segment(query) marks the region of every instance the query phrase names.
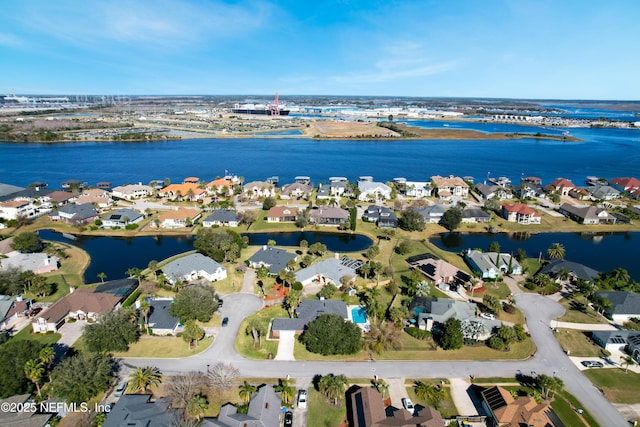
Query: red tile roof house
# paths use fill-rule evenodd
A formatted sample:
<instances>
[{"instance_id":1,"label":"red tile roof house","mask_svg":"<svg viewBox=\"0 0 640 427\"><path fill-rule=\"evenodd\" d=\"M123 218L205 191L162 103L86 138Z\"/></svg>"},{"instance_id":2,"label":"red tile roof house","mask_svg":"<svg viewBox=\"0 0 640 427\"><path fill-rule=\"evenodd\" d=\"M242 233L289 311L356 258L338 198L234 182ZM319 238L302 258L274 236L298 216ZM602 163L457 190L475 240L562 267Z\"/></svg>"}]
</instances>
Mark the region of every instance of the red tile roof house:
<instances>
[{"instance_id":1,"label":"red tile roof house","mask_svg":"<svg viewBox=\"0 0 640 427\"><path fill-rule=\"evenodd\" d=\"M114 309L121 302L121 297L109 293L95 292L95 289L85 288L71 290L70 294L59 300L38 316L32 320L32 326L34 333L39 333L56 332L59 327L63 325L67 318L80 319L96 319L97 315L105 313Z\"/></svg>"},{"instance_id":2,"label":"red tile roof house","mask_svg":"<svg viewBox=\"0 0 640 427\"><path fill-rule=\"evenodd\" d=\"M577 187L570 180L563 178L558 178L550 183L547 187L552 189L552 191L558 191L563 196L567 196L571 190Z\"/></svg>"},{"instance_id":3,"label":"red tile roof house","mask_svg":"<svg viewBox=\"0 0 640 427\"><path fill-rule=\"evenodd\" d=\"M636 198L640 198L640 180L633 177L619 177L609 181L609 185L610 185L620 191L627 193L631 197Z\"/></svg>"},{"instance_id":4,"label":"red tile roof house","mask_svg":"<svg viewBox=\"0 0 640 427\"><path fill-rule=\"evenodd\" d=\"M286 206L273 206L268 212L266 217L268 222L292 222L296 221L297 217L297 209Z\"/></svg>"},{"instance_id":5,"label":"red tile roof house","mask_svg":"<svg viewBox=\"0 0 640 427\"><path fill-rule=\"evenodd\" d=\"M521 224L541 224L541 215L532 208L525 204L517 203L519 204L502 204L502 208L501 213L504 218L510 222L515 222Z\"/></svg>"}]
</instances>

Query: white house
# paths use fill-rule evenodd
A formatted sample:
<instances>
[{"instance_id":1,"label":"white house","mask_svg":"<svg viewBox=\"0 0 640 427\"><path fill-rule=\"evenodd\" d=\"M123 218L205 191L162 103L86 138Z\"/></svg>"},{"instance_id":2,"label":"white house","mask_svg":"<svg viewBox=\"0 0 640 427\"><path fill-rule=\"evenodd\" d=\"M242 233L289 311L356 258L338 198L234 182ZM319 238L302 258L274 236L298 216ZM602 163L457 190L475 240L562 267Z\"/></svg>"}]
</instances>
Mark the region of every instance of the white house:
<instances>
[{"instance_id":1,"label":"white house","mask_svg":"<svg viewBox=\"0 0 640 427\"><path fill-rule=\"evenodd\" d=\"M128 185L115 187L111 190L112 195L117 198L129 200L143 198L152 195L154 191L151 186L139 184Z\"/></svg>"},{"instance_id":2,"label":"white house","mask_svg":"<svg viewBox=\"0 0 640 427\"><path fill-rule=\"evenodd\" d=\"M365 180L358 181L358 188L361 194L358 196L358 200L365 201L371 199L389 199L391 196L392 189L387 185L383 183Z\"/></svg>"},{"instance_id":3,"label":"white house","mask_svg":"<svg viewBox=\"0 0 640 427\"><path fill-rule=\"evenodd\" d=\"M180 281L189 282L197 279L201 277L206 279L211 282L225 279L227 276L227 272L226 268L214 260L202 254L194 253L177 259L162 267L163 272L171 284L175 284Z\"/></svg>"}]
</instances>

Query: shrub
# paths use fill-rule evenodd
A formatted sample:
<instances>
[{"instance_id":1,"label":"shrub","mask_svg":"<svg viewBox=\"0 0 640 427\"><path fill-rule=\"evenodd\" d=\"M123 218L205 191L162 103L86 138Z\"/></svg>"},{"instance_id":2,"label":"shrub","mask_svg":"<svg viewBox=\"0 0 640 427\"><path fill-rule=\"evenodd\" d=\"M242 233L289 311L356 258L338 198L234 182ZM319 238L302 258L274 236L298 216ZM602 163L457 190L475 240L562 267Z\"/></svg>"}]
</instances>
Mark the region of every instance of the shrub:
<instances>
[{"instance_id":1,"label":"shrub","mask_svg":"<svg viewBox=\"0 0 640 427\"><path fill-rule=\"evenodd\" d=\"M411 336L417 339L422 340L426 340L430 338L431 338L432 334L430 331L424 330L417 327L409 327L405 328L405 332L409 334Z\"/></svg>"},{"instance_id":2,"label":"shrub","mask_svg":"<svg viewBox=\"0 0 640 427\"><path fill-rule=\"evenodd\" d=\"M128 224L125 227L126 230L134 230L138 228L138 224L132 223Z\"/></svg>"},{"instance_id":3,"label":"shrub","mask_svg":"<svg viewBox=\"0 0 640 427\"><path fill-rule=\"evenodd\" d=\"M507 313L508 313L512 314L516 312L516 308L513 304L507 303L503 303L503 310Z\"/></svg>"},{"instance_id":4,"label":"shrub","mask_svg":"<svg viewBox=\"0 0 640 427\"><path fill-rule=\"evenodd\" d=\"M506 343L500 338L496 336L491 336L486 342L489 347L496 350L504 350L506 347Z\"/></svg>"}]
</instances>

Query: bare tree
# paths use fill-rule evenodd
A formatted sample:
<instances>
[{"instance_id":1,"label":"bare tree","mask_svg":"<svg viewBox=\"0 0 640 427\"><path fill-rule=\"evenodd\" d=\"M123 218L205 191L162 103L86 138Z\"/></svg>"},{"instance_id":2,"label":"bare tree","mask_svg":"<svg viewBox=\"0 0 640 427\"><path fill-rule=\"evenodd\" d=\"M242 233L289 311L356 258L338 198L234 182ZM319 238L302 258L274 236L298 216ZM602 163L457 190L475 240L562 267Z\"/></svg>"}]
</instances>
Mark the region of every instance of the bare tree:
<instances>
[{"instance_id":1,"label":"bare tree","mask_svg":"<svg viewBox=\"0 0 640 427\"><path fill-rule=\"evenodd\" d=\"M240 374L239 370L231 364L227 364L222 362L219 362L208 369L208 373L207 374L209 382L212 388L219 390L227 390L231 387L233 382Z\"/></svg>"},{"instance_id":2,"label":"bare tree","mask_svg":"<svg viewBox=\"0 0 640 427\"><path fill-rule=\"evenodd\" d=\"M202 386L206 384L207 379L202 373L193 371L185 374L174 376L166 383L168 395L171 398L173 407L185 408L194 396L199 393Z\"/></svg>"}]
</instances>

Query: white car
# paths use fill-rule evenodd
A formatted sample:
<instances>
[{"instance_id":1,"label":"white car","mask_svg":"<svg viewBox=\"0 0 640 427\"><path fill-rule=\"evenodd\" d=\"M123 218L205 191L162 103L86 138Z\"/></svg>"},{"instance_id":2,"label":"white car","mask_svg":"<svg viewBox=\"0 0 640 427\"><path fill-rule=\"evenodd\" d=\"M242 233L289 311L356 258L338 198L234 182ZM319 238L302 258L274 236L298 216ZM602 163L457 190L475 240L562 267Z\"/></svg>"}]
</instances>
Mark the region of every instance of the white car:
<instances>
[{"instance_id":1,"label":"white car","mask_svg":"<svg viewBox=\"0 0 640 427\"><path fill-rule=\"evenodd\" d=\"M494 314L488 313L481 313L480 316L481 317L485 319L492 320L496 319L495 318Z\"/></svg>"},{"instance_id":2,"label":"white car","mask_svg":"<svg viewBox=\"0 0 640 427\"><path fill-rule=\"evenodd\" d=\"M307 399L308 395L306 390L300 390L298 395L298 399L297 406L302 409L307 408Z\"/></svg>"},{"instance_id":3,"label":"white car","mask_svg":"<svg viewBox=\"0 0 640 427\"><path fill-rule=\"evenodd\" d=\"M414 414L415 408L413 403L410 398L402 398L402 404L404 408L412 414Z\"/></svg>"}]
</instances>

